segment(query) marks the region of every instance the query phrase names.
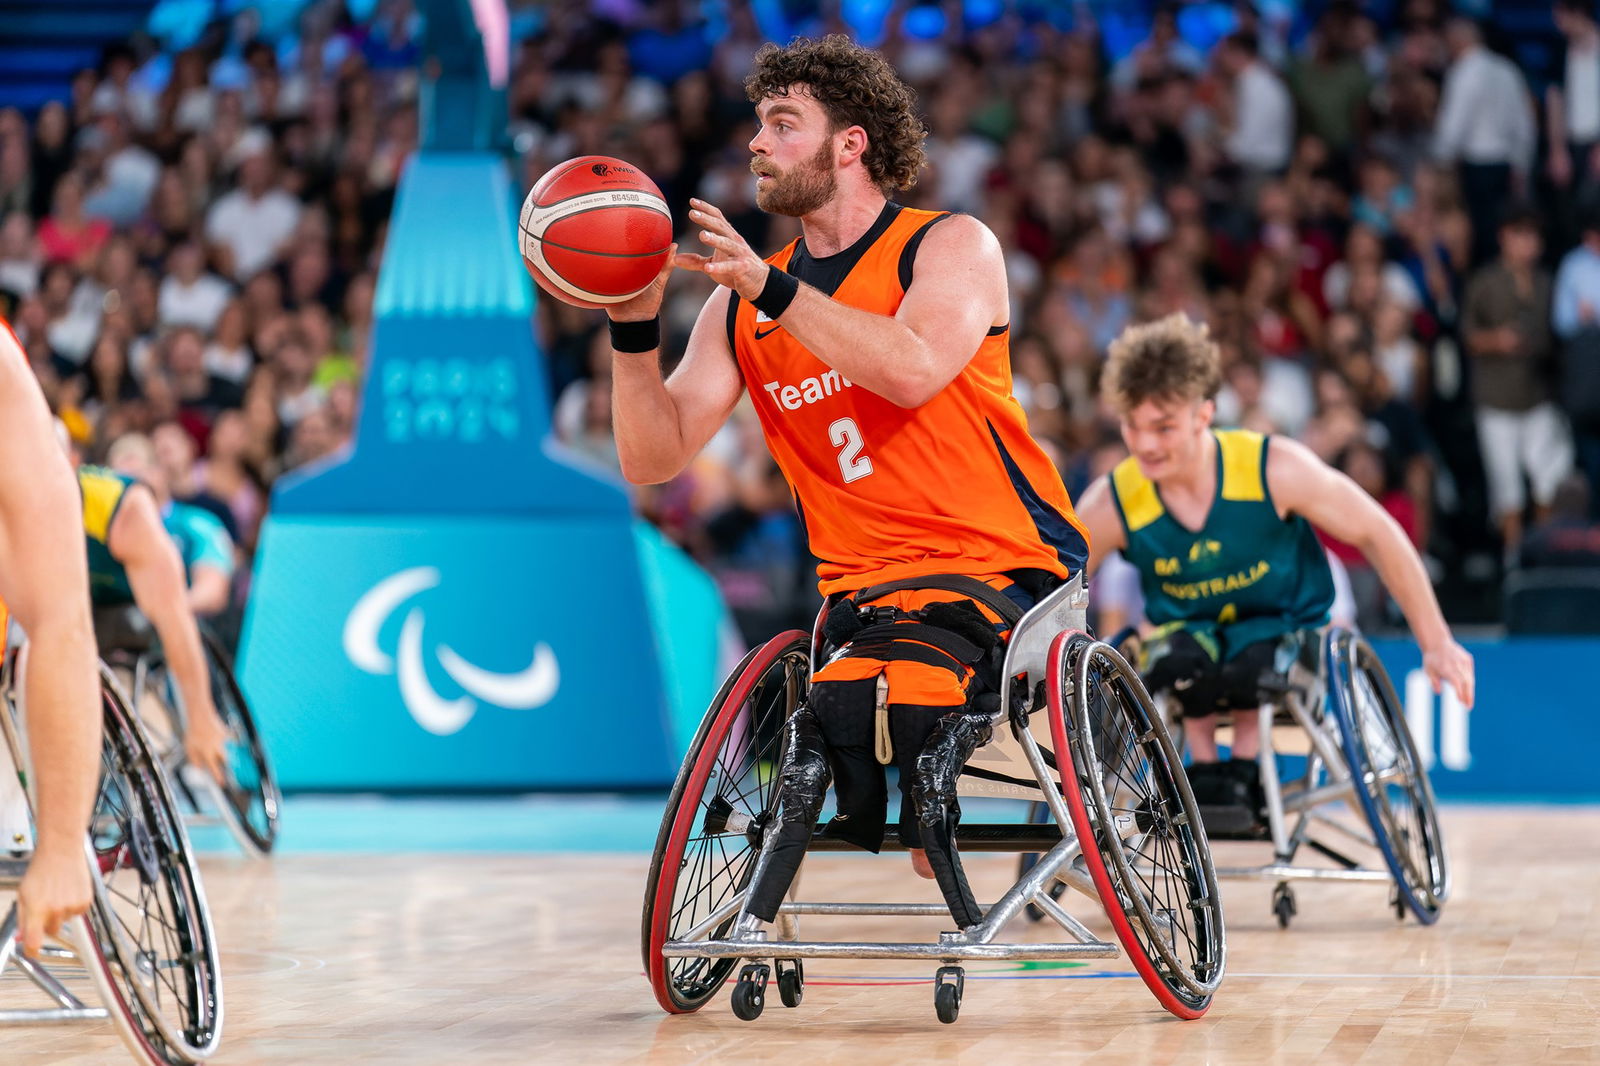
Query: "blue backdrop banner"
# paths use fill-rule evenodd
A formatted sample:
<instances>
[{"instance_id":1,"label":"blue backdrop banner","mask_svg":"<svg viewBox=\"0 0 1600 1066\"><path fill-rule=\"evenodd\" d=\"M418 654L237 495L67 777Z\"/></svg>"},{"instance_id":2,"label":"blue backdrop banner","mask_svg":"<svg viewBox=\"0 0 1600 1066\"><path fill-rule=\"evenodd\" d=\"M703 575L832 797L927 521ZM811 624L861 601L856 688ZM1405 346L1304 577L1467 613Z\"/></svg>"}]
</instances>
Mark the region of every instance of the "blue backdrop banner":
<instances>
[{"instance_id":1,"label":"blue backdrop banner","mask_svg":"<svg viewBox=\"0 0 1600 1066\"><path fill-rule=\"evenodd\" d=\"M241 673L286 788L448 789L637 787L669 783L676 768L668 739L670 717L648 613L643 607L638 557L631 526L600 519L442 519L394 521L298 517L271 519L262 544L261 571L277 575L272 606L251 611Z\"/></svg>"},{"instance_id":2,"label":"blue backdrop banner","mask_svg":"<svg viewBox=\"0 0 1600 1066\"><path fill-rule=\"evenodd\" d=\"M1429 763L1432 783L1443 799L1600 801L1600 715L1584 664L1600 657L1600 640L1577 638L1509 638L1466 643L1476 662L1478 689L1473 709L1467 710L1449 693L1436 697L1420 668L1420 653L1410 641L1373 640L1403 702L1420 752Z\"/></svg>"}]
</instances>

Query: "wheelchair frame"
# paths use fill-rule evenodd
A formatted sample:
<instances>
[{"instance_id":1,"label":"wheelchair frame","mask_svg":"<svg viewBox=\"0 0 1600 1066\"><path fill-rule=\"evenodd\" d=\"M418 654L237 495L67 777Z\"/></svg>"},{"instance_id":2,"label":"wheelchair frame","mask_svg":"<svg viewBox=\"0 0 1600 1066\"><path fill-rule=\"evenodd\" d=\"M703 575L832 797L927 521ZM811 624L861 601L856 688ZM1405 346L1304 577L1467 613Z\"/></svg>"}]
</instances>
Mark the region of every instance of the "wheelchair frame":
<instances>
[{"instance_id":1,"label":"wheelchair frame","mask_svg":"<svg viewBox=\"0 0 1600 1066\"><path fill-rule=\"evenodd\" d=\"M151 959L123 933L107 876L125 863L120 854L110 856L111 867L96 849L94 827L86 837L84 847L94 896L88 914L66 923L53 944L44 945L37 960L23 955L14 939L19 910L15 899L0 921L0 974L13 965L54 1004L47 1008L0 1009L0 1025L110 1020L129 1053L144 1066L180 1066L209 1058L219 1044L223 1019L223 1000L209 913L187 841L162 778L127 778L138 792L141 805L164 818L188 874L185 892L192 892L187 938L204 958L184 961L185 980L202 1000L206 1017L202 1029L175 1033L161 1009L159 991L150 990L166 960ZM0 784L0 794L17 788L31 815L36 785L26 741L24 699L18 679L25 674L27 644L9 652L0 622L0 728L5 740L0 771L11 776ZM104 663L99 678L106 733L102 738L102 759L119 743L161 773L135 718ZM88 1006L52 969L81 969L103 1007ZM15 891L27 871L27 857L0 857L0 890ZM142 840L135 832L119 848L147 855L155 846L146 827ZM127 858L144 880L144 855Z\"/></svg>"},{"instance_id":2,"label":"wheelchair frame","mask_svg":"<svg viewBox=\"0 0 1600 1066\"><path fill-rule=\"evenodd\" d=\"M1079 578L1043 598L1015 627L1006 655L996 728L1008 727L1010 745L998 736L974 755L962 775L960 794L1040 799L1049 805L1055 825L970 825L957 828L956 845L964 851L1026 851L1049 847L1042 859L985 911L981 923L925 943L800 940L800 916L950 916L944 904L811 902L795 899L798 877L779 913L774 941L747 912L747 888L756 875L747 862L738 885L689 928L667 929L676 918L677 882L697 812L685 805L691 788L709 787L717 765L704 770L708 736L729 714L730 698L765 655L763 670L805 647L803 633L785 634L750 654L713 703L686 760L664 818L646 896L643 942L646 966L662 1007L675 1014L699 1009L738 961L747 959L733 993L734 1012L749 1021L761 1012L769 972L764 960L774 958L784 1005L799 1004L805 959L903 959L939 961L934 1000L940 1021L953 1022L960 1008L964 960L1056 960L1118 957L1118 945L1101 939L1057 902L1049 888L1059 880L1101 903L1130 958L1163 1007L1182 1018L1198 1018L1208 1007L1225 967L1226 943L1214 869L1189 788L1169 738L1136 675L1114 650L1084 633L1087 595ZM1145 715L1118 758L1148 757L1164 793L1141 814L1126 806L1118 816L1105 794L1128 799L1118 766L1088 764L1098 757L1086 714L1092 688L1127 716ZM1127 860L1129 834L1143 847L1157 824L1183 841L1175 861L1189 889L1187 920L1162 907L1136 880L1149 866ZM776 789L763 812L737 821L714 813L721 794L708 805L703 833L763 837L753 868L764 868L777 835L760 832L778 804ZM1037 906L1068 935L1058 943L1006 943L999 939L1005 924L1029 905ZM672 986L671 960L709 960L704 988L684 997ZM808 852L846 850L844 842L813 834ZM820 615L805 666L814 671L820 644ZM1202 959L1180 960L1180 933ZM883 850L902 850L896 830L890 829ZM785 718L803 698L790 684ZM1190 936L1184 920L1195 922L1203 948Z\"/></svg>"},{"instance_id":3,"label":"wheelchair frame","mask_svg":"<svg viewBox=\"0 0 1600 1066\"><path fill-rule=\"evenodd\" d=\"M1319 632L1320 651L1315 673L1297 660L1282 671L1287 683L1280 690L1265 689L1258 710L1261 744L1258 758L1274 861L1258 867L1217 867L1219 879L1277 882L1271 906L1280 926L1287 927L1298 909L1290 881L1391 883L1391 904L1402 921L1409 910L1424 924L1433 924L1449 892L1448 865L1425 770L1417 755L1391 683L1374 653L1354 633L1330 625ZM1404 779L1408 762L1422 802L1419 815L1424 821L1430 878L1429 886L1407 883L1418 872L1407 868L1383 819L1384 810L1367 785L1380 788ZM1356 706L1354 671L1365 656L1380 678L1373 696L1386 705L1395 760L1388 768L1363 767L1359 776L1351 767L1363 761L1362 709ZM1281 779L1273 730L1282 712L1303 731L1309 744L1305 774L1294 781ZM1379 851L1386 869L1372 869L1313 832L1324 828L1345 839ZM1335 818L1321 808L1342 801L1366 822L1361 828ZM1294 859L1304 846L1337 864L1337 868L1295 865Z\"/></svg>"}]
</instances>

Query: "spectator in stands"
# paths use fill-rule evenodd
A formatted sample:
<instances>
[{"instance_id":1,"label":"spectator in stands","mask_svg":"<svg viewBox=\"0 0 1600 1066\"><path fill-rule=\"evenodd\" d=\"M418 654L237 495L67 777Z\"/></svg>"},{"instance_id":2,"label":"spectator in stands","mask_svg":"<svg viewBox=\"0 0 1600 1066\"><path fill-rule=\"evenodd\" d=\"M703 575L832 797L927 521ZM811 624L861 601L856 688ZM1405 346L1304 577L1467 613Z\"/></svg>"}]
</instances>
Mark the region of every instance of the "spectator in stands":
<instances>
[{"instance_id":1,"label":"spectator in stands","mask_svg":"<svg viewBox=\"0 0 1600 1066\"><path fill-rule=\"evenodd\" d=\"M167 258L167 272L159 287L159 318L163 326L186 325L195 326L207 334L212 331L232 296L232 287L204 269L204 254L197 244L187 241L174 247Z\"/></svg>"},{"instance_id":2,"label":"spectator in stands","mask_svg":"<svg viewBox=\"0 0 1600 1066\"><path fill-rule=\"evenodd\" d=\"M1451 62L1443 88L1435 134L1435 154L1439 160L1457 164L1465 205L1472 224L1472 262L1478 266L1495 257L1495 236L1499 213L1514 194L1525 194L1536 145L1536 120L1526 84L1517 66L1485 47L1479 26L1466 17L1451 18L1445 34Z\"/></svg>"},{"instance_id":3,"label":"spectator in stands","mask_svg":"<svg viewBox=\"0 0 1600 1066\"><path fill-rule=\"evenodd\" d=\"M1257 39L1248 33L1236 32L1223 40L1216 50L1216 67L1231 91L1224 96L1223 149L1226 157L1253 180L1281 173L1290 161L1294 135L1294 110L1292 98L1280 78L1259 56Z\"/></svg>"},{"instance_id":4,"label":"spectator in stands","mask_svg":"<svg viewBox=\"0 0 1600 1066\"><path fill-rule=\"evenodd\" d=\"M1548 175L1559 192L1582 188L1600 178L1600 28L1596 22L1593 4L1585 0L1555 0L1553 18L1564 39L1564 46L1556 52L1545 95Z\"/></svg>"},{"instance_id":5,"label":"spectator in stands","mask_svg":"<svg viewBox=\"0 0 1600 1066\"><path fill-rule=\"evenodd\" d=\"M1480 443L1492 507L1507 554L1514 553L1521 540L1526 499L1524 477L1532 486L1536 520L1542 516L1572 464L1572 443L1563 412L1552 402L1545 374L1552 351L1550 278L1539 264L1542 248L1539 217L1525 205L1508 208L1499 229L1500 259L1479 269L1469 281L1462 307L1462 337L1471 359L1472 385Z\"/></svg>"},{"instance_id":6,"label":"spectator in stands","mask_svg":"<svg viewBox=\"0 0 1600 1066\"><path fill-rule=\"evenodd\" d=\"M1563 257L1556 277L1552 318L1553 328L1563 343L1561 401L1572 421L1578 458L1592 485L1600 485L1600 200L1591 199L1580 212L1582 223L1580 243Z\"/></svg>"},{"instance_id":7,"label":"spectator in stands","mask_svg":"<svg viewBox=\"0 0 1600 1066\"><path fill-rule=\"evenodd\" d=\"M1574 474L1563 479L1553 496L1549 512L1545 519L1531 528L1521 546L1519 564L1524 568L1562 567L1600 568L1600 526L1591 519L1590 486L1584 478Z\"/></svg>"},{"instance_id":8,"label":"spectator in stands","mask_svg":"<svg viewBox=\"0 0 1600 1066\"><path fill-rule=\"evenodd\" d=\"M270 146L245 156L239 167L239 187L216 201L206 216L205 231L213 253L224 273L243 283L281 258L299 219L301 208L297 200L277 186L276 164Z\"/></svg>"}]
</instances>

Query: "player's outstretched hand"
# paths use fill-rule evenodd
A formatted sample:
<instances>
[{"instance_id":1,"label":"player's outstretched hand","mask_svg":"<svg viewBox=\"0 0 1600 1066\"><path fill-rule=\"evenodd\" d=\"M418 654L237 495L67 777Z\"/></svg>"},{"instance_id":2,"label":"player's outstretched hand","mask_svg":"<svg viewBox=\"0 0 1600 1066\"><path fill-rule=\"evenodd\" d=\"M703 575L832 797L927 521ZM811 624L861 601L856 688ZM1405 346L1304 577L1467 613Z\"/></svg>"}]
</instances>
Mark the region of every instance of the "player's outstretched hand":
<instances>
[{"instance_id":1,"label":"player's outstretched hand","mask_svg":"<svg viewBox=\"0 0 1600 1066\"><path fill-rule=\"evenodd\" d=\"M698 199L691 199L690 220L701 228L699 239L711 249L710 256L682 253L675 257L678 266L701 271L718 283L732 289L745 300L752 300L761 293L767 281L768 265L737 232L717 207Z\"/></svg>"},{"instance_id":2,"label":"player's outstretched hand","mask_svg":"<svg viewBox=\"0 0 1600 1066\"><path fill-rule=\"evenodd\" d=\"M628 300L609 305L606 309L611 320L618 322L647 321L658 316L664 297L665 288L669 277L676 265L675 260L682 257L676 255L678 245L674 243L669 249L667 259L657 276L642 292Z\"/></svg>"},{"instance_id":3,"label":"player's outstretched hand","mask_svg":"<svg viewBox=\"0 0 1600 1066\"><path fill-rule=\"evenodd\" d=\"M56 936L66 921L87 911L92 901L92 889L86 857L81 850L69 847L55 850L42 847L35 851L17 891L19 918L17 937L24 953L30 957L37 957L45 935Z\"/></svg>"},{"instance_id":4,"label":"player's outstretched hand","mask_svg":"<svg viewBox=\"0 0 1600 1066\"><path fill-rule=\"evenodd\" d=\"M1475 670L1472 655L1453 639L1447 639L1441 647L1423 650L1423 668L1437 694L1445 683L1452 686L1463 705L1469 708L1473 705L1475 693Z\"/></svg>"}]
</instances>

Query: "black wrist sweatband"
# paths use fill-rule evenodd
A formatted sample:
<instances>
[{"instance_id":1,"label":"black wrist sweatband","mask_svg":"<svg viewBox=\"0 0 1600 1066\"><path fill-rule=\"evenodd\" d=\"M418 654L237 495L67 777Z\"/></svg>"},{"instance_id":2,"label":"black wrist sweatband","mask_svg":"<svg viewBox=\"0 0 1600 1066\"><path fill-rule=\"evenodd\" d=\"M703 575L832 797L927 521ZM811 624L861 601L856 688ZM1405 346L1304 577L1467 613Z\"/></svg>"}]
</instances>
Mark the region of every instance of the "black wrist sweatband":
<instances>
[{"instance_id":1,"label":"black wrist sweatband","mask_svg":"<svg viewBox=\"0 0 1600 1066\"><path fill-rule=\"evenodd\" d=\"M615 352L628 354L638 354L659 350L661 343L660 320L657 316L647 320L621 322L608 319L611 345Z\"/></svg>"},{"instance_id":2,"label":"black wrist sweatband","mask_svg":"<svg viewBox=\"0 0 1600 1066\"><path fill-rule=\"evenodd\" d=\"M768 275L761 293L750 302L771 320L776 321L788 308L796 297L799 287L799 279L773 265L769 265Z\"/></svg>"}]
</instances>

